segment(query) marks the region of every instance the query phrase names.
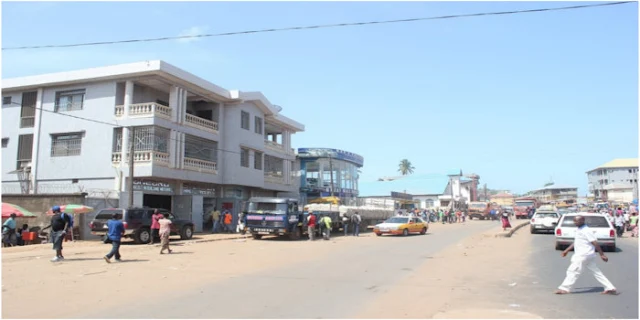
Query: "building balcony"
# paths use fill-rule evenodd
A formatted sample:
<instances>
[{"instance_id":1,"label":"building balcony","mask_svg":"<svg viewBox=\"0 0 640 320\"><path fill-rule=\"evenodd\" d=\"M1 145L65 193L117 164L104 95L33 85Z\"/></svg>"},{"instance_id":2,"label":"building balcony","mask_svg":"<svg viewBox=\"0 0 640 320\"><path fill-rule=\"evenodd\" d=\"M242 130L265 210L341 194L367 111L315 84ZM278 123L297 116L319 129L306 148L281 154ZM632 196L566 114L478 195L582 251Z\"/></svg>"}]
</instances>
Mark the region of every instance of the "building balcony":
<instances>
[{"instance_id":1,"label":"building balcony","mask_svg":"<svg viewBox=\"0 0 640 320\"><path fill-rule=\"evenodd\" d=\"M147 103L131 104L129 107L129 117L158 117L170 120L172 119L172 108L163 105L158 103L152 102ZM119 118L124 117L125 112L123 104L115 107L115 116Z\"/></svg>"},{"instance_id":2,"label":"building balcony","mask_svg":"<svg viewBox=\"0 0 640 320\"><path fill-rule=\"evenodd\" d=\"M165 166L169 166L169 155L170 154L156 151L135 151L134 154L134 160L133 158L135 164L148 164ZM113 152L112 155L112 164L119 164L123 159L122 152ZM128 156L125 160L124 161L128 161Z\"/></svg>"},{"instance_id":3,"label":"building balcony","mask_svg":"<svg viewBox=\"0 0 640 320\"><path fill-rule=\"evenodd\" d=\"M185 170L189 170L193 171L206 173L217 174L217 163L212 161L208 161L197 159L184 157L183 166Z\"/></svg>"},{"instance_id":4,"label":"building balcony","mask_svg":"<svg viewBox=\"0 0 640 320\"><path fill-rule=\"evenodd\" d=\"M187 126L217 134L218 132L218 126L217 122L199 117L191 114L186 113L185 116L185 123Z\"/></svg>"},{"instance_id":5,"label":"building balcony","mask_svg":"<svg viewBox=\"0 0 640 320\"><path fill-rule=\"evenodd\" d=\"M265 147L273 151L283 153L291 154L295 154L295 149L286 150L285 146L274 141L269 140L265 140Z\"/></svg>"},{"instance_id":6,"label":"building balcony","mask_svg":"<svg viewBox=\"0 0 640 320\"><path fill-rule=\"evenodd\" d=\"M284 179L284 177L280 174L272 172L265 172L264 177L264 181L268 183L279 184L285 184Z\"/></svg>"}]
</instances>

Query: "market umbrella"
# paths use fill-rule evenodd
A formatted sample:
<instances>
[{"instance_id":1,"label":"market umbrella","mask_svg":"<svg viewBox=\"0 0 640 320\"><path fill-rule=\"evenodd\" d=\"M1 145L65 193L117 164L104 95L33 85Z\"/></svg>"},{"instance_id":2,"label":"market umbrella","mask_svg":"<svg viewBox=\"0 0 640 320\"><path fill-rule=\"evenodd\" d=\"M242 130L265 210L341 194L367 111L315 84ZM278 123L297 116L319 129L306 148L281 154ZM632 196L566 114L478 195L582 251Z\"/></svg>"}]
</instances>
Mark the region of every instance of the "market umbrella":
<instances>
[{"instance_id":1,"label":"market umbrella","mask_svg":"<svg viewBox=\"0 0 640 320\"><path fill-rule=\"evenodd\" d=\"M72 214L82 214L92 212L93 212L95 208L87 206L78 204L66 204L68 205L64 205L60 206L61 213L62 212ZM53 216L53 212L51 208L50 210L47 211L47 215L52 216Z\"/></svg>"},{"instance_id":2,"label":"market umbrella","mask_svg":"<svg viewBox=\"0 0 640 320\"><path fill-rule=\"evenodd\" d=\"M13 214L15 213L17 218L35 218L38 216L37 215L19 206L12 204L3 202L2 205L2 218L8 218Z\"/></svg>"}]
</instances>

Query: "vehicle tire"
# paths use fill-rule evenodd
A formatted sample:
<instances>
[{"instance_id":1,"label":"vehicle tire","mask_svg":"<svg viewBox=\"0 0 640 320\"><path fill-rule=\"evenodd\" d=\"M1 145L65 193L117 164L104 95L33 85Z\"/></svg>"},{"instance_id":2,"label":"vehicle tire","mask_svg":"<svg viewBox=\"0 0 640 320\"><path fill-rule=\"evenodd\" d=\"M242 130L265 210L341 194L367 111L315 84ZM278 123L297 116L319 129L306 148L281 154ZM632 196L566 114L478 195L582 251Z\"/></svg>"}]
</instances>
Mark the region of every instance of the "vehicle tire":
<instances>
[{"instance_id":1,"label":"vehicle tire","mask_svg":"<svg viewBox=\"0 0 640 320\"><path fill-rule=\"evenodd\" d=\"M402 234L404 235L402 236L408 236L409 234L409 230L408 229L404 229Z\"/></svg>"},{"instance_id":2,"label":"vehicle tire","mask_svg":"<svg viewBox=\"0 0 640 320\"><path fill-rule=\"evenodd\" d=\"M425 235L427 232L427 228L425 227L421 230L420 234L423 235Z\"/></svg>"},{"instance_id":3,"label":"vehicle tire","mask_svg":"<svg viewBox=\"0 0 640 320\"><path fill-rule=\"evenodd\" d=\"M297 227L295 227L289 235L289 239L292 240L299 240L301 237L301 229Z\"/></svg>"},{"instance_id":4,"label":"vehicle tire","mask_svg":"<svg viewBox=\"0 0 640 320\"><path fill-rule=\"evenodd\" d=\"M485 220L485 217L481 217L478 219L482 220Z\"/></svg>"},{"instance_id":5,"label":"vehicle tire","mask_svg":"<svg viewBox=\"0 0 640 320\"><path fill-rule=\"evenodd\" d=\"M562 250L562 245L561 245L558 243L556 243L555 246L555 250Z\"/></svg>"},{"instance_id":6,"label":"vehicle tire","mask_svg":"<svg viewBox=\"0 0 640 320\"><path fill-rule=\"evenodd\" d=\"M188 240L192 238L193 236L193 227L191 226L185 226L181 229L180 236L181 240Z\"/></svg>"},{"instance_id":7,"label":"vehicle tire","mask_svg":"<svg viewBox=\"0 0 640 320\"><path fill-rule=\"evenodd\" d=\"M258 240L262 239L262 235L256 234L252 234L253 239Z\"/></svg>"},{"instance_id":8,"label":"vehicle tire","mask_svg":"<svg viewBox=\"0 0 640 320\"><path fill-rule=\"evenodd\" d=\"M146 244L152 241L151 236L150 229L146 228L141 228L137 230L136 230L134 234L134 239L135 243L140 244Z\"/></svg>"},{"instance_id":9,"label":"vehicle tire","mask_svg":"<svg viewBox=\"0 0 640 320\"><path fill-rule=\"evenodd\" d=\"M536 232L534 228L530 228L530 232L531 234L535 234Z\"/></svg>"},{"instance_id":10,"label":"vehicle tire","mask_svg":"<svg viewBox=\"0 0 640 320\"><path fill-rule=\"evenodd\" d=\"M617 247L615 244L613 245L608 248L610 251L608 252L616 252L617 248Z\"/></svg>"},{"instance_id":11,"label":"vehicle tire","mask_svg":"<svg viewBox=\"0 0 640 320\"><path fill-rule=\"evenodd\" d=\"M382 236L382 234L380 233L376 233L376 236Z\"/></svg>"}]
</instances>

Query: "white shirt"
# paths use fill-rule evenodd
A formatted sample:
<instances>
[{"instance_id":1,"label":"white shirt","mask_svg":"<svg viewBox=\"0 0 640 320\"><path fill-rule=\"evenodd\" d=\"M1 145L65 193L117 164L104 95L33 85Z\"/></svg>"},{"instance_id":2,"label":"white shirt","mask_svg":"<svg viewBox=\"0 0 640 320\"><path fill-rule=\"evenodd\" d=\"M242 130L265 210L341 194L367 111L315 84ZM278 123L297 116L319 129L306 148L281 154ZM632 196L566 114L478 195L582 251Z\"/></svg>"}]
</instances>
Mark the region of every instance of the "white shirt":
<instances>
[{"instance_id":1,"label":"white shirt","mask_svg":"<svg viewBox=\"0 0 640 320\"><path fill-rule=\"evenodd\" d=\"M597 237L595 235L588 226L584 225L577 229L576 232L574 242L574 257L578 257L585 258L590 256L595 255L595 247L592 243L593 241L597 241Z\"/></svg>"},{"instance_id":2,"label":"white shirt","mask_svg":"<svg viewBox=\"0 0 640 320\"><path fill-rule=\"evenodd\" d=\"M623 215L625 222L629 222L630 220L630 215L628 213L624 213Z\"/></svg>"},{"instance_id":3,"label":"white shirt","mask_svg":"<svg viewBox=\"0 0 640 320\"><path fill-rule=\"evenodd\" d=\"M615 226L624 226L625 222L625 220L623 216L617 216L614 218L614 222Z\"/></svg>"}]
</instances>

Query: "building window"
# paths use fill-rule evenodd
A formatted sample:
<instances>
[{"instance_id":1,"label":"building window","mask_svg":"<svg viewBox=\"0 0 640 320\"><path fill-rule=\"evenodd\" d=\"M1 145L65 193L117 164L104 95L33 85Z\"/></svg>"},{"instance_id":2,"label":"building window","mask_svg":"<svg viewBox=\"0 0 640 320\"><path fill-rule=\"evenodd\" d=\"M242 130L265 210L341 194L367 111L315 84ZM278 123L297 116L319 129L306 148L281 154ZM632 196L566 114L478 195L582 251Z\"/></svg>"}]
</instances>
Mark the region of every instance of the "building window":
<instances>
[{"instance_id":1,"label":"building window","mask_svg":"<svg viewBox=\"0 0 640 320\"><path fill-rule=\"evenodd\" d=\"M81 146L83 134L81 133L66 133L64 134L60 134L52 135L51 157L76 156L81 155Z\"/></svg>"},{"instance_id":2,"label":"building window","mask_svg":"<svg viewBox=\"0 0 640 320\"><path fill-rule=\"evenodd\" d=\"M250 122L249 124L250 115L248 112L242 111L241 112L241 128L248 130L250 129Z\"/></svg>"},{"instance_id":3,"label":"building window","mask_svg":"<svg viewBox=\"0 0 640 320\"><path fill-rule=\"evenodd\" d=\"M34 127L35 119L35 115L37 100L37 90L32 92L26 92L22 94L21 109L21 115L20 128L29 128Z\"/></svg>"},{"instance_id":4,"label":"building window","mask_svg":"<svg viewBox=\"0 0 640 320\"><path fill-rule=\"evenodd\" d=\"M18 141L17 169L20 169L26 166L31 162L32 156L33 138L33 134L29 134L25 135L20 135Z\"/></svg>"},{"instance_id":5,"label":"building window","mask_svg":"<svg viewBox=\"0 0 640 320\"><path fill-rule=\"evenodd\" d=\"M197 159L212 162L217 162L217 142L194 136L190 135L185 135L185 158Z\"/></svg>"},{"instance_id":6,"label":"building window","mask_svg":"<svg viewBox=\"0 0 640 320\"><path fill-rule=\"evenodd\" d=\"M83 110L83 105L85 94L85 90L84 89L80 90L69 91L59 92L56 93L56 99L55 112L59 112L79 110Z\"/></svg>"},{"instance_id":7,"label":"building window","mask_svg":"<svg viewBox=\"0 0 640 320\"><path fill-rule=\"evenodd\" d=\"M249 149L243 148L241 148L241 166L244 167L249 167Z\"/></svg>"},{"instance_id":8,"label":"building window","mask_svg":"<svg viewBox=\"0 0 640 320\"><path fill-rule=\"evenodd\" d=\"M263 121L261 117L255 116L255 124L254 129L255 127L255 133L263 135Z\"/></svg>"},{"instance_id":9,"label":"building window","mask_svg":"<svg viewBox=\"0 0 640 320\"><path fill-rule=\"evenodd\" d=\"M3 97L2 102L3 105L7 105L12 104L12 97L10 96L6 96L8 97Z\"/></svg>"},{"instance_id":10,"label":"building window","mask_svg":"<svg viewBox=\"0 0 640 320\"><path fill-rule=\"evenodd\" d=\"M2 148L7 148L9 142L9 138L2 138Z\"/></svg>"},{"instance_id":11,"label":"building window","mask_svg":"<svg viewBox=\"0 0 640 320\"><path fill-rule=\"evenodd\" d=\"M258 170L262 170L263 166L263 154L259 152L254 152L254 168Z\"/></svg>"}]
</instances>

